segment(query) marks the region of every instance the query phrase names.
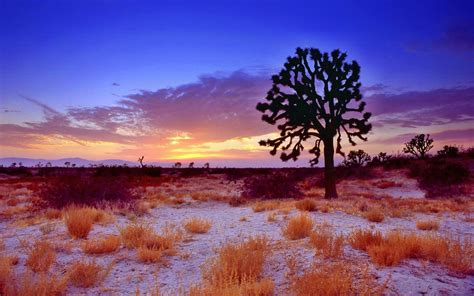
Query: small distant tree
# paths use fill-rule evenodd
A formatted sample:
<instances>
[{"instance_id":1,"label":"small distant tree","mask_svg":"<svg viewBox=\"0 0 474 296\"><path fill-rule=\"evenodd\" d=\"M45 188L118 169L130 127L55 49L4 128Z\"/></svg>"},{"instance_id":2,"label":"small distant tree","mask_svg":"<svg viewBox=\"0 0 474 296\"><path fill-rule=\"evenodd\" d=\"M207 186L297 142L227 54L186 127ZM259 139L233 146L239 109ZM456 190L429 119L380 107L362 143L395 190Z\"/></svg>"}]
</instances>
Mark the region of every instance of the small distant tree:
<instances>
[{"instance_id":1,"label":"small distant tree","mask_svg":"<svg viewBox=\"0 0 474 296\"><path fill-rule=\"evenodd\" d=\"M373 163L379 163L383 164L388 162L392 157L392 156L384 152L379 152L372 160Z\"/></svg>"},{"instance_id":2,"label":"small distant tree","mask_svg":"<svg viewBox=\"0 0 474 296\"><path fill-rule=\"evenodd\" d=\"M12 168L16 168L17 164L18 163L14 162L9 166Z\"/></svg>"},{"instance_id":3,"label":"small distant tree","mask_svg":"<svg viewBox=\"0 0 474 296\"><path fill-rule=\"evenodd\" d=\"M283 150L280 157L282 161L297 160L304 148L310 146L309 152L315 157L309 162L313 166L318 163L321 152L321 144L324 144L325 180L325 198L337 198L336 183L334 168L334 153L344 156L342 149L342 137L346 135L350 144L356 145L355 139L366 141L366 136L372 128L368 121L372 114L364 112L366 104L362 99L360 77L360 66L356 61L346 62L347 54L335 49L330 53L322 53L317 49L313 48L305 49L297 48L295 56L289 57L278 75L272 76L273 86L268 92L266 98L267 102L257 104L257 110L263 113L262 120L272 125L278 124L279 136L275 138L260 141L260 145L272 147L270 154L275 155L278 149ZM336 139L336 147L334 147L334 139Z\"/></svg>"},{"instance_id":4,"label":"small distant tree","mask_svg":"<svg viewBox=\"0 0 474 296\"><path fill-rule=\"evenodd\" d=\"M144 163L143 165L144 156L142 156L138 158L138 162L139 162L141 168L145 167Z\"/></svg>"},{"instance_id":5,"label":"small distant tree","mask_svg":"<svg viewBox=\"0 0 474 296\"><path fill-rule=\"evenodd\" d=\"M22 162L19 162L18 164L21 169L23 166Z\"/></svg>"},{"instance_id":6,"label":"small distant tree","mask_svg":"<svg viewBox=\"0 0 474 296\"><path fill-rule=\"evenodd\" d=\"M364 150L358 149L360 150L353 150L349 152L343 163L345 166L356 167L360 167L364 165L371 160L371 157Z\"/></svg>"},{"instance_id":7,"label":"small distant tree","mask_svg":"<svg viewBox=\"0 0 474 296\"><path fill-rule=\"evenodd\" d=\"M181 162L176 162L173 166L173 168L177 168L177 169L181 168L182 164Z\"/></svg>"},{"instance_id":8,"label":"small distant tree","mask_svg":"<svg viewBox=\"0 0 474 296\"><path fill-rule=\"evenodd\" d=\"M437 151L437 155L441 157L449 157L453 158L458 156L459 152L459 148L455 146L451 146L445 145L442 150Z\"/></svg>"},{"instance_id":9,"label":"small distant tree","mask_svg":"<svg viewBox=\"0 0 474 296\"><path fill-rule=\"evenodd\" d=\"M77 166L75 165L77 164L73 163L72 162L71 167L75 168Z\"/></svg>"},{"instance_id":10,"label":"small distant tree","mask_svg":"<svg viewBox=\"0 0 474 296\"><path fill-rule=\"evenodd\" d=\"M70 164L70 162L68 161L63 164L68 168L69 168Z\"/></svg>"},{"instance_id":11,"label":"small distant tree","mask_svg":"<svg viewBox=\"0 0 474 296\"><path fill-rule=\"evenodd\" d=\"M210 167L210 165L208 161L207 163L205 163L203 167L205 168L203 169L209 169Z\"/></svg>"},{"instance_id":12,"label":"small distant tree","mask_svg":"<svg viewBox=\"0 0 474 296\"><path fill-rule=\"evenodd\" d=\"M425 135L426 134L419 134L409 141L410 142L405 143L405 147L403 148L403 152L407 154L411 154L417 158L422 159L426 157L427 152L428 152L433 148L433 144L434 140L432 138L431 139L429 134Z\"/></svg>"},{"instance_id":13,"label":"small distant tree","mask_svg":"<svg viewBox=\"0 0 474 296\"><path fill-rule=\"evenodd\" d=\"M194 162L190 162L188 168L194 168Z\"/></svg>"},{"instance_id":14,"label":"small distant tree","mask_svg":"<svg viewBox=\"0 0 474 296\"><path fill-rule=\"evenodd\" d=\"M47 162L45 165L45 167L52 167L52 166L51 162Z\"/></svg>"}]
</instances>

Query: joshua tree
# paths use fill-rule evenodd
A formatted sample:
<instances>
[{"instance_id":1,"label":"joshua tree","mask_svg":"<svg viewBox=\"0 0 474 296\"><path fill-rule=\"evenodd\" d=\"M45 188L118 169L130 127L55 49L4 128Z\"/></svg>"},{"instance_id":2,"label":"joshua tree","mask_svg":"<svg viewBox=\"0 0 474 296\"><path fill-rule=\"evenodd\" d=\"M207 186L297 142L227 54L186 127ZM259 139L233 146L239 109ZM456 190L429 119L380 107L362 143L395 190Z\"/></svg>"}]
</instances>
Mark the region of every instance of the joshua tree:
<instances>
[{"instance_id":1,"label":"joshua tree","mask_svg":"<svg viewBox=\"0 0 474 296\"><path fill-rule=\"evenodd\" d=\"M209 169L210 167L210 166L209 162L208 162L204 164L204 169Z\"/></svg>"},{"instance_id":2,"label":"joshua tree","mask_svg":"<svg viewBox=\"0 0 474 296\"><path fill-rule=\"evenodd\" d=\"M52 166L51 162L47 162L45 165L45 167L52 167Z\"/></svg>"},{"instance_id":3,"label":"joshua tree","mask_svg":"<svg viewBox=\"0 0 474 296\"><path fill-rule=\"evenodd\" d=\"M190 162L188 168L194 168L194 162Z\"/></svg>"},{"instance_id":4,"label":"joshua tree","mask_svg":"<svg viewBox=\"0 0 474 296\"><path fill-rule=\"evenodd\" d=\"M182 165L181 162L176 162L173 166L173 168L181 168Z\"/></svg>"},{"instance_id":5,"label":"joshua tree","mask_svg":"<svg viewBox=\"0 0 474 296\"><path fill-rule=\"evenodd\" d=\"M451 146L445 145L442 150L437 151L437 155L441 157L457 157L459 153L459 148L455 146Z\"/></svg>"},{"instance_id":6,"label":"joshua tree","mask_svg":"<svg viewBox=\"0 0 474 296\"><path fill-rule=\"evenodd\" d=\"M276 155L278 148L282 150L280 158L284 161L292 159L296 161L305 145L311 147L308 151L315 156L310 162L312 166L317 165L321 152L321 142L324 146L325 176L325 198L337 198L334 170L334 152L344 156L341 143L343 135L347 136L348 142L355 146L355 137L365 141L367 136L372 126L368 123L371 113L363 113L366 103L362 101L362 96L360 92L360 66L356 61L346 62L346 54L334 49L331 54L321 52L315 48L306 49L296 48L296 56L289 57L278 75L272 76L273 85L266 97L267 102L258 104L256 109L263 113L262 120L273 125L279 123L277 127L280 133L278 138L259 141L260 145L272 147L271 154ZM334 138L336 138L336 149L334 149ZM314 140L313 145L310 140Z\"/></svg>"},{"instance_id":7,"label":"joshua tree","mask_svg":"<svg viewBox=\"0 0 474 296\"><path fill-rule=\"evenodd\" d=\"M358 167L362 166L371 160L371 157L364 150L358 149L360 150L353 150L349 152L346 158L343 163L344 165L349 166Z\"/></svg>"},{"instance_id":8,"label":"joshua tree","mask_svg":"<svg viewBox=\"0 0 474 296\"><path fill-rule=\"evenodd\" d=\"M10 166L11 168L15 168L17 165L16 161L15 163L14 161Z\"/></svg>"},{"instance_id":9,"label":"joshua tree","mask_svg":"<svg viewBox=\"0 0 474 296\"><path fill-rule=\"evenodd\" d=\"M374 157L373 161L381 163L385 163L389 161L392 157L392 156L384 152L380 152L377 156Z\"/></svg>"},{"instance_id":10,"label":"joshua tree","mask_svg":"<svg viewBox=\"0 0 474 296\"><path fill-rule=\"evenodd\" d=\"M433 140L428 133L425 137L425 134L419 134L409 141L410 142L405 143L405 147L403 148L403 152L409 154L411 154L420 159L425 158L427 152L433 148L433 144L434 140Z\"/></svg>"},{"instance_id":11,"label":"joshua tree","mask_svg":"<svg viewBox=\"0 0 474 296\"><path fill-rule=\"evenodd\" d=\"M63 164L68 168L69 168L70 164L70 162L68 161Z\"/></svg>"},{"instance_id":12,"label":"joshua tree","mask_svg":"<svg viewBox=\"0 0 474 296\"><path fill-rule=\"evenodd\" d=\"M140 167L144 168L142 167L146 166L143 164L144 156L142 156L138 158L138 163L139 161Z\"/></svg>"}]
</instances>

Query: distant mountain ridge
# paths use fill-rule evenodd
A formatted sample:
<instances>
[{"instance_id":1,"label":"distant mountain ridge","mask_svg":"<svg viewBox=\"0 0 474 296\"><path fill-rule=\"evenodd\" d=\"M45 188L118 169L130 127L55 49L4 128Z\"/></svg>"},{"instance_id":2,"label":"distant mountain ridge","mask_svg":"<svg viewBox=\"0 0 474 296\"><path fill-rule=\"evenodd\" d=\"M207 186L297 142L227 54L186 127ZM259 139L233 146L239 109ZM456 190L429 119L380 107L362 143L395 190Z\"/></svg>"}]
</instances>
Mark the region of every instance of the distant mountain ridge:
<instances>
[{"instance_id":1,"label":"distant mountain ridge","mask_svg":"<svg viewBox=\"0 0 474 296\"><path fill-rule=\"evenodd\" d=\"M124 160L116 159L96 160L98 161L79 158L70 158L52 159L54 160L45 159L19 158L15 157L8 157L4 158L0 158L0 165L7 167L14 163L19 165L20 161L24 167L33 167L40 163L44 166L46 163L50 162L52 166L60 167L64 167L66 162L68 162L71 164L75 164L76 167L88 167L91 165L101 165L99 164L108 165L119 165L138 166L138 162L133 162ZM153 162L149 164L154 164Z\"/></svg>"}]
</instances>

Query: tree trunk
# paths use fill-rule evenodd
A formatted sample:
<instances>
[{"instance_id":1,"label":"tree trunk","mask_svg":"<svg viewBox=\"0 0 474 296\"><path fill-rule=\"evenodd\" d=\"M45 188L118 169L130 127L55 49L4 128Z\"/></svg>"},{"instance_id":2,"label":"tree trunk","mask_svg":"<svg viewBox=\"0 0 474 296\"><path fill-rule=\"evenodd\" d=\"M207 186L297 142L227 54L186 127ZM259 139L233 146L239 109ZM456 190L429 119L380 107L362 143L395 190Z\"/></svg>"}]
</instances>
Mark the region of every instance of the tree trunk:
<instances>
[{"instance_id":1,"label":"tree trunk","mask_svg":"<svg viewBox=\"0 0 474 296\"><path fill-rule=\"evenodd\" d=\"M324 150L325 172L325 199L337 198L338 196L336 189L336 182L334 168L334 150L333 137L331 139L324 141Z\"/></svg>"}]
</instances>

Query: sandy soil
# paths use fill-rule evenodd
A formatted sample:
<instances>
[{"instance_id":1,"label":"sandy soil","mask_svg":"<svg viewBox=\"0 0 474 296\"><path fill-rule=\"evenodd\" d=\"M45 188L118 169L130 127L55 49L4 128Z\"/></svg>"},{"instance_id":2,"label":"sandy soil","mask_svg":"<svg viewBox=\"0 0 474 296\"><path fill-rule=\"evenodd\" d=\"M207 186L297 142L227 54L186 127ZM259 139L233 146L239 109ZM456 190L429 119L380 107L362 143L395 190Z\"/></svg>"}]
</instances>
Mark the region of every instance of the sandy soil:
<instances>
[{"instance_id":1,"label":"sandy soil","mask_svg":"<svg viewBox=\"0 0 474 296\"><path fill-rule=\"evenodd\" d=\"M114 263L113 269L104 281L98 286L86 289L68 286L67 294L104 295L121 295L134 294L137 289L143 294L158 287L163 291L173 294L180 290L186 290L190 285L201 281L201 267L208 259L216 254L216 249L227 242L239 240L254 235L266 235L269 239L273 250L270 257L265 264L264 275L273 279L276 287L275 295L288 295L289 282L285 274L287 270L286 257L295 256L303 267L308 266L314 261L323 262L321 258L317 258L307 239L289 241L282 236L282 229L290 217L299 213L295 208L287 211L274 210L277 220L272 222L267 221L269 211L254 212L249 204L231 208L227 203L212 201L205 202L192 200L184 191L178 195L186 202L178 205L161 204L140 218L117 214L115 223L103 225L96 224L88 237L92 238L105 234L119 234L118 228L131 223L131 219L149 224L158 231L167 224L181 228L184 220L193 217L207 218L212 222L212 227L207 234L192 234L186 233L182 241L178 243L176 256L166 256L160 264L144 264L137 261L135 251L122 247L118 252L107 255L93 256L97 262L105 266ZM371 263L367 254L353 249L348 244L344 248L345 257L353 262L367 264L381 283L390 277L387 295L474 295L474 276L454 274L442 266L433 263L408 260L395 267L377 267ZM309 213L316 224L329 224L334 232L346 235L358 228L364 229L373 228L385 233L391 230L422 233L416 227L416 221L422 219L436 219L441 223L438 233L464 237L474 237L474 229L472 221L474 217L473 213L441 213L425 214L415 213L409 217L399 218L387 217L382 223L372 223L357 215L352 215L339 211L326 213L314 212ZM70 242L73 246L71 250L59 253L53 271L64 274L72 262L86 258L80 246L80 241L71 239L67 232L63 221L40 219L30 225L16 225L13 220L2 218L0 222L0 237L6 246L1 254L18 254L19 262L14 269L19 273L25 270L26 253L21 249L21 240L47 239L54 242ZM397 176L382 176L396 181L400 186L384 189L380 189L381 193L404 198L423 198L423 192L417 188L413 180L407 181ZM215 179L202 184L203 180L192 180L192 184L200 184L201 188L225 190L225 194L237 194L234 188L221 180ZM47 234L42 234L41 227L48 224L53 230ZM343 186L342 192L350 190L353 184L349 182ZM26 199L27 192L18 192L17 199ZM367 190L379 190L367 184ZM184 186L173 186L168 187L176 190ZM246 217L246 221L242 221L241 217Z\"/></svg>"}]
</instances>

